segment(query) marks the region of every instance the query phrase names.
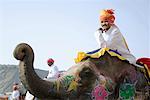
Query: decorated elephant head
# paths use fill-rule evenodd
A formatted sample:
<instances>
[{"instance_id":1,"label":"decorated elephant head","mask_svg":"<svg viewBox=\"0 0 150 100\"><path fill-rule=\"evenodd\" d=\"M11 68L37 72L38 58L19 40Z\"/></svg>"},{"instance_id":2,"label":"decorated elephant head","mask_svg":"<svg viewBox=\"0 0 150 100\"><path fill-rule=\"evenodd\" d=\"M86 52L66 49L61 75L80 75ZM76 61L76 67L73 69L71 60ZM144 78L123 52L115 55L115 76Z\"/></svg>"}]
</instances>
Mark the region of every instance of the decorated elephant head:
<instances>
[{"instance_id":1,"label":"decorated elephant head","mask_svg":"<svg viewBox=\"0 0 150 100\"><path fill-rule=\"evenodd\" d=\"M29 45L25 43L18 44L14 51L14 57L18 60L20 60L19 67L19 72L20 78L23 84L28 91L32 94L38 98L46 100L52 99L55 100L61 99L62 100L70 99L68 100L91 100L92 98L92 91L96 85L97 84L99 84L99 76L102 75L109 78L113 82L114 86L114 89L112 94L111 92L110 98L115 97L113 98L118 98L119 94L119 88L120 84L125 80L123 79L127 76L132 82L135 82L136 78L136 73L135 66L132 66L134 65L128 63L125 59L121 58L122 57L118 55L114 56L114 54L108 50L102 50L102 52L95 55L91 55L91 56L87 55L81 59L75 59L78 63L68 69L69 70L62 75L64 76L62 76L57 79L52 79L48 81L46 80L41 79L35 72L33 67L34 57L34 53L32 49ZM92 56L95 56L98 55L98 57L94 57L94 59Z\"/></svg>"}]
</instances>

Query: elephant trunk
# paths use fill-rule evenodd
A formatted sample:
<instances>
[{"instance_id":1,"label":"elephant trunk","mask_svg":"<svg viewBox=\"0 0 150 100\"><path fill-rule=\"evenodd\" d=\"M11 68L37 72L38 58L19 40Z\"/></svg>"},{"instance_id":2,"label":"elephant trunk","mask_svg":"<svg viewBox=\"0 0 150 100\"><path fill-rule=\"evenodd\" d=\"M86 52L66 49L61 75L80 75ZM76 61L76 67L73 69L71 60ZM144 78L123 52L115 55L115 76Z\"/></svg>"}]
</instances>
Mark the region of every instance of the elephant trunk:
<instances>
[{"instance_id":1,"label":"elephant trunk","mask_svg":"<svg viewBox=\"0 0 150 100\"><path fill-rule=\"evenodd\" d=\"M57 91L55 84L56 84L58 80L54 80L48 81L41 79L35 72L33 66L34 57L34 53L32 49L29 45L25 43L22 43L18 45L17 46L14 51L14 57L18 60L20 60L19 67L19 76L21 80L21 81L25 87L30 93L39 98L46 98L48 99L59 98L65 94L66 93L61 92L61 93Z\"/></svg>"}]
</instances>

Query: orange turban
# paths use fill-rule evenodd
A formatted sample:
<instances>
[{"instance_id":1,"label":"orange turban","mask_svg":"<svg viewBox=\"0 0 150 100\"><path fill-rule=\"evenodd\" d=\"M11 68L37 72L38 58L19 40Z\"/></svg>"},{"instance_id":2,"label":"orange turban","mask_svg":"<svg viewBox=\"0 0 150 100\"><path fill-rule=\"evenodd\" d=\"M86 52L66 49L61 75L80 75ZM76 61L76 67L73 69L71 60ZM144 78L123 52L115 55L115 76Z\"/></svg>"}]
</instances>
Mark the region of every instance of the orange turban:
<instances>
[{"instance_id":1,"label":"orange turban","mask_svg":"<svg viewBox=\"0 0 150 100\"><path fill-rule=\"evenodd\" d=\"M102 10L100 13L100 20L103 21L101 20L106 20L111 24L113 24L115 20L115 16L112 14L114 14L114 10L113 9L109 9L107 10Z\"/></svg>"}]
</instances>

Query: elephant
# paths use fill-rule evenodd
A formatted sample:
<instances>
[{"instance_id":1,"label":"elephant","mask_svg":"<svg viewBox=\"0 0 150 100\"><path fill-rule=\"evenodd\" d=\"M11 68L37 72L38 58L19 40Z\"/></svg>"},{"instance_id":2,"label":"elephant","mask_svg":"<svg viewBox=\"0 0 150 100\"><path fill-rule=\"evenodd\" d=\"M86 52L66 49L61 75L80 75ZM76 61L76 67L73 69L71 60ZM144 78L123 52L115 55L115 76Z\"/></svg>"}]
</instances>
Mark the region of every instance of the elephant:
<instances>
[{"instance_id":1,"label":"elephant","mask_svg":"<svg viewBox=\"0 0 150 100\"><path fill-rule=\"evenodd\" d=\"M27 90L36 97L42 100L91 100L96 99L92 96L92 92L94 88L98 83L99 85L99 76L102 75L109 78L113 82L113 86L114 86L110 93L107 97L108 100L116 100L120 97L119 95L120 87L126 82L127 82L134 85L136 91L135 96L140 92L140 93L144 93L144 96L145 100L150 97L149 96L149 89L148 91L144 88L149 87L148 81L150 80L135 66L136 65L131 64L126 60L122 60L120 59L116 56L112 56L106 51L104 54L97 58L93 58L88 56L82 59L81 61L74 65L69 68L62 76L57 79L45 80L42 79L35 73L33 65L34 59L34 52L31 46L25 43L21 43L16 46L16 47L13 53L14 57L18 60L20 61L19 64L19 73L21 81ZM146 92L148 95L147 97Z\"/></svg>"}]
</instances>

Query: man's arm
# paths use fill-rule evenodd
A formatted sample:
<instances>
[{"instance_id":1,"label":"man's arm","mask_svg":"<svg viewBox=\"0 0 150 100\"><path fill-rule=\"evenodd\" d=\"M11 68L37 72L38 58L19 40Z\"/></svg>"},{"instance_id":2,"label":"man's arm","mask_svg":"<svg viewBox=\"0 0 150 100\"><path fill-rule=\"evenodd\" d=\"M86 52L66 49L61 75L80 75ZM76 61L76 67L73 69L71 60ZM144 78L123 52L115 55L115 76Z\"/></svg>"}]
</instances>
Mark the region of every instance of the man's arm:
<instances>
[{"instance_id":1,"label":"man's arm","mask_svg":"<svg viewBox=\"0 0 150 100\"><path fill-rule=\"evenodd\" d=\"M107 47L106 46L106 42L103 37L102 34L102 30L98 29L95 33L95 37L97 42L100 47L101 48Z\"/></svg>"},{"instance_id":2,"label":"man's arm","mask_svg":"<svg viewBox=\"0 0 150 100\"><path fill-rule=\"evenodd\" d=\"M117 28L113 30L109 38L106 42L108 43L106 44L107 46L108 47L112 49L116 50L116 49L120 51L128 51L128 49L127 45L124 40L124 38L119 29Z\"/></svg>"}]
</instances>

